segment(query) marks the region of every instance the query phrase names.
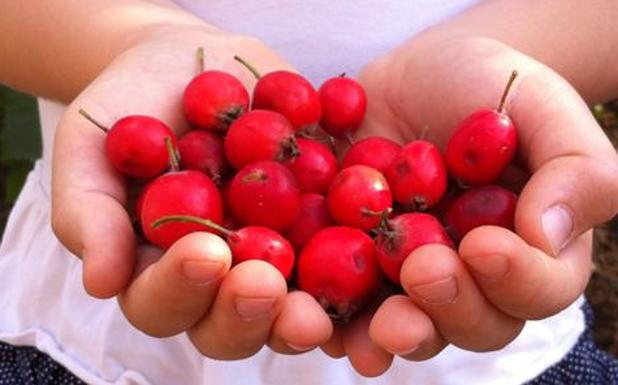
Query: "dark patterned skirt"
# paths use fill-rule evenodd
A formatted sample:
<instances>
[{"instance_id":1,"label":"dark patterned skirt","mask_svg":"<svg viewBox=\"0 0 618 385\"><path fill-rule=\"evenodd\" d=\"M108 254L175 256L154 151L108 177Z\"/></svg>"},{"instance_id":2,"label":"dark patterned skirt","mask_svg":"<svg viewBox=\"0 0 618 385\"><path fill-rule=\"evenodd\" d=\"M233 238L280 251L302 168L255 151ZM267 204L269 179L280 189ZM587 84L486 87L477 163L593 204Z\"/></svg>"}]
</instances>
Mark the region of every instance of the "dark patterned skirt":
<instances>
[{"instance_id":1,"label":"dark patterned skirt","mask_svg":"<svg viewBox=\"0 0 618 385\"><path fill-rule=\"evenodd\" d=\"M592 338L593 313L587 302L583 307L586 319L586 329L574 347L563 360L550 368L527 385L618 385L618 360L598 348ZM62 366L43 353L32 347L14 346L0 342L0 385L80 385L84 383Z\"/></svg>"}]
</instances>

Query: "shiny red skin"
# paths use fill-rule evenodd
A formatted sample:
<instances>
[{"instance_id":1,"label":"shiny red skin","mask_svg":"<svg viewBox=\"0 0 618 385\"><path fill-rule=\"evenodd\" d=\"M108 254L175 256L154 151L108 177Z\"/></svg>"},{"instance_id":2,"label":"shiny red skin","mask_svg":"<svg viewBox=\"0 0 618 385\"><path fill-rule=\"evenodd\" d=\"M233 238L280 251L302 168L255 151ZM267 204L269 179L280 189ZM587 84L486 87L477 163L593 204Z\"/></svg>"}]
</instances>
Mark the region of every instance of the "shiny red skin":
<instances>
[{"instance_id":1,"label":"shiny red skin","mask_svg":"<svg viewBox=\"0 0 618 385\"><path fill-rule=\"evenodd\" d=\"M337 163L337 159L327 146L314 140L298 138L297 143L299 152L299 156L291 159L284 163L292 172L295 176L303 192L325 194L329 187L338 170Z\"/></svg>"},{"instance_id":2,"label":"shiny red skin","mask_svg":"<svg viewBox=\"0 0 618 385\"><path fill-rule=\"evenodd\" d=\"M193 130L188 132L179 139L178 144L178 148L182 165L186 169L198 170L206 174L217 184L219 184L229 168L229 166L224 152L223 139L212 132L201 130Z\"/></svg>"},{"instance_id":3,"label":"shiny red skin","mask_svg":"<svg viewBox=\"0 0 618 385\"><path fill-rule=\"evenodd\" d=\"M382 137L374 136L366 138L354 143L346 152L342 161L342 168L344 168L359 164L372 167L384 174L387 172L389 167L402 149L401 145L393 141Z\"/></svg>"},{"instance_id":4,"label":"shiny red skin","mask_svg":"<svg viewBox=\"0 0 618 385\"><path fill-rule=\"evenodd\" d=\"M268 73L260 77L254 89L252 107L252 109L264 109L278 112L285 116L293 126L297 130L310 126L318 124L321 116L321 110L320 97L309 81L300 75L289 71L280 70Z\"/></svg>"},{"instance_id":5,"label":"shiny red skin","mask_svg":"<svg viewBox=\"0 0 618 385\"><path fill-rule=\"evenodd\" d=\"M342 139L355 133L363 122L367 107L367 99L366 94L362 86L355 80L345 77L340 76L329 79L323 83L318 92L319 93L322 109L322 117L320 123L321 127L328 133L337 138Z\"/></svg>"},{"instance_id":6,"label":"shiny red skin","mask_svg":"<svg viewBox=\"0 0 618 385\"><path fill-rule=\"evenodd\" d=\"M446 211L444 218L445 222L454 238L458 242L470 231L477 227L485 225L491 225L500 226L514 231L514 219L517 200L517 195L511 191L499 186L493 185L488 185L473 188L464 192L456 198L454 200Z\"/></svg>"},{"instance_id":7,"label":"shiny red skin","mask_svg":"<svg viewBox=\"0 0 618 385\"><path fill-rule=\"evenodd\" d=\"M303 247L316 232L332 224L332 219L328 207L327 200L321 195L313 193L307 193L301 195L301 204L299 213L294 223L287 228L284 234L297 251L300 251Z\"/></svg>"},{"instance_id":8,"label":"shiny red skin","mask_svg":"<svg viewBox=\"0 0 618 385\"><path fill-rule=\"evenodd\" d=\"M229 200L228 204L235 219L243 225L256 225L268 227L278 231L282 231L294 222L299 212L301 203L301 191L292 173L285 166L273 161L260 161L249 165L240 170L233 179L230 185L228 194Z\"/></svg>"},{"instance_id":9,"label":"shiny red skin","mask_svg":"<svg viewBox=\"0 0 618 385\"><path fill-rule=\"evenodd\" d=\"M144 235L150 242L162 248L167 249L178 239L190 233L197 231L215 232L206 226L198 224L177 222L164 224L156 229L152 227L153 222L165 216L174 215L189 215L211 220L217 223L221 223L223 216L222 200L219 191L209 177L202 173L194 170L186 170L177 172L171 172L163 175L154 180L149 184L144 197L141 212L141 224Z\"/></svg>"},{"instance_id":10,"label":"shiny red skin","mask_svg":"<svg viewBox=\"0 0 618 385\"><path fill-rule=\"evenodd\" d=\"M231 122L248 110L249 102L249 93L241 82L235 76L222 71L210 70L204 72L192 79L185 89L183 97L183 108L187 120L199 128L219 132L225 131Z\"/></svg>"},{"instance_id":11,"label":"shiny red skin","mask_svg":"<svg viewBox=\"0 0 618 385\"><path fill-rule=\"evenodd\" d=\"M249 260L263 260L275 266L282 274L286 280L290 278L295 260L294 251L291 244L282 236L277 232L268 228L260 226L248 226L235 231L227 237L227 241L233 256L233 263L236 264Z\"/></svg>"},{"instance_id":12,"label":"shiny red skin","mask_svg":"<svg viewBox=\"0 0 618 385\"><path fill-rule=\"evenodd\" d=\"M381 231L375 241L378 261L383 272L390 280L400 286L400 272L403 264L412 251L421 246L428 244L442 244L453 248L453 242L449 237L445 229L438 220L434 216L423 213L407 213L388 220L388 231Z\"/></svg>"},{"instance_id":13,"label":"shiny red skin","mask_svg":"<svg viewBox=\"0 0 618 385\"><path fill-rule=\"evenodd\" d=\"M284 161L293 156L292 152L296 149L296 140L294 136L294 129L286 118L277 112L262 110L252 110L239 118L230 126L224 142L225 155L230 162L237 170L251 163L263 160L271 160Z\"/></svg>"},{"instance_id":14,"label":"shiny red skin","mask_svg":"<svg viewBox=\"0 0 618 385\"><path fill-rule=\"evenodd\" d=\"M336 226L322 229L313 236L306 245L298 259L297 275L298 287L313 296L329 314L332 318L346 322L350 320L353 315L367 305L378 290L382 277L371 238L361 230L344 226Z\"/></svg>"},{"instance_id":15,"label":"shiny red skin","mask_svg":"<svg viewBox=\"0 0 618 385\"><path fill-rule=\"evenodd\" d=\"M489 184L496 181L514 157L518 141L516 128L511 120L506 114L490 109L481 109L468 116L453 133L446 147L445 159L448 170L452 176L469 185L480 185Z\"/></svg>"},{"instance_id":16,"label":"shiny red skin","mask_svg":"<svg viewBox=\"0 0 618 385\"><path fill-rule=\"evenodd\" d=\"M424 210L436 204L445 194L448 182L447 174L443 159L439 150L433 143L422 140L415 140L404 146L386 172L386 177L392 190L395 201L409 209L416 210Z\"/></svg>"},{"instance_id":17,"label":"shiny red skin","mask_svg":"<svg viewBox=\"0 0 618 385\"><path fill-rule=\"evenodd\" d=\"M362 165L356 165L340 171L333 180L328 192L327 199L330 212L336 222L348 226L366 230L374 229L380 224L381 216L378 214L392 207L393 201L389 186L383 175L373 168Z\"/></svg>"},{"instance_id":18,"label":"shiny red skin","mask_svg":"<svg viewBox=\"0 0 618 385\"><path fill-rule=\"evenodd\" d=\"M165 172L170 167L170 157L164 138L169 137L174 148L177 146L176 136L169 127L159 120L148 116L132 115L120 119L111 127L107 133L105 144L105 148L108 159L117 170L129 176L142 179L153 178Z\"/></svg>"}]
</instances>

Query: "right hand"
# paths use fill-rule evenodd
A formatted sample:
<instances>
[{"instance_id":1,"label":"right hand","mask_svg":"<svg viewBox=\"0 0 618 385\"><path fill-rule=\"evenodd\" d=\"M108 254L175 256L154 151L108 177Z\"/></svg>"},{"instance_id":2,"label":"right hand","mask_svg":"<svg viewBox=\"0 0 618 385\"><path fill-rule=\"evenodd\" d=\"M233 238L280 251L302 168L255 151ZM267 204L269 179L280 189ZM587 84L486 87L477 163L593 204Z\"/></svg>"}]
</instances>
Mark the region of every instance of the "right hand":
<instances>
[{"instance_id":1,"label":"right hand","mask_svg":"<svg viewBox=\"0 0 618 385\"><path fill-rule=\"evenodd\" d=\"M74 254L83 260L83 282L87 293L98 298L117 297L124 315L135 327L152 336L164 337L186 332L197 349L206 356L217 359L238 359L253 355L267 343L276 352L291 354L311 349L326 342L332 334L332 323L313 297L301 292L288 293L284 278L273 266L261 261L246 262L232 268L230 250L222 239L210 233L193 233L181 239L165 252L151 245L138 244L127 209L128 195L125 179L110 166L104 151L104 134L77 113L82 107L108 127L125 115L144 114L159 118L180 134L189 127L182 116L181 97L185 86L198 72L196 48L204 46L206 68L223 70L235 74L251 91L255 78L232 58L235 54L253 62L261 72L292 68L262 43L252 38L210 31L182 30L162 34L142 41L119 55L69 106L57 130L54 149L52 203L52 226L59 240Z\"/></svg>"}]
</instances>

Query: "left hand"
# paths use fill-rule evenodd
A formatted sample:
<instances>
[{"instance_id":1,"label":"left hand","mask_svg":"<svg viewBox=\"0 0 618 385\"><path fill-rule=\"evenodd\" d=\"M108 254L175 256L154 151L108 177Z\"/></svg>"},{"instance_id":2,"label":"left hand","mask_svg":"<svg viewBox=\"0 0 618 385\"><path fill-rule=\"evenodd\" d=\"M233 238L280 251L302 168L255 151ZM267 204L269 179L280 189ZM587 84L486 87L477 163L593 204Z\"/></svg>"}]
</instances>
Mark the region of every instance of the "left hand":
<instances>
[{"instance_id":1,"label":"left hand","mask_svg":"<svg viewBox=\"0 0 618 385\"><path fill-rule=\"evenodd\" d=\"M407 295L392 295L372 314L368 312L343 330L339 330L323 349L333 357L347 354L356 371L366 376L377 376L389 368L395 354L409 360L424 360L436 355L449 344L471 351L489 351L503 348L521 332L526 320L543 319L559 312L574 302L584 292L591 270L592 228L618 213L618 156L590 113L585 103L569 83L548 67L498 41L485 38L466 37L440 40L416 39L366 67L360 78L368 93L369 103L367 118L357 136L381 135L403 143L414 140L427 125L429 140L444 148L451 132L464 117L482 107L495 107L511 71L516 68L520 74L505 108L518 129L519 145L516 162L532 174L520 195L516 211L516 233L502 228L486 226L471 231L462 241L457 251L439 245L428 245L415 250L406 261L401 272L402 285Z\"/></svg>"}]
</instances>

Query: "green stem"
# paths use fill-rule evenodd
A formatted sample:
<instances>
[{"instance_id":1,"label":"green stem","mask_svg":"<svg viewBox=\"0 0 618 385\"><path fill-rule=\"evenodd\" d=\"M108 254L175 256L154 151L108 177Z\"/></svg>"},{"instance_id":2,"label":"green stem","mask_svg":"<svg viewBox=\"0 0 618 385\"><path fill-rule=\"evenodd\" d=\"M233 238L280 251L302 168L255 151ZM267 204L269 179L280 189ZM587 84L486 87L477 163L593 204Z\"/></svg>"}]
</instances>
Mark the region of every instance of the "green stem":
<instances>
[{"instance_id":1,"label":"green stem","mask_svg":"<svg viewBox=\"0 0 618 385\"><path fill-rule=\"evenodd\" d=\"M190 223L200 224L206 226L223 234L227 237L230 237L234 232L210 220L194 216L188 215L168 215L170 216L165 216L158 219L151 224L152 228L157 228L165 224L173 222L177 222Z\"/></svg>"},{"instance_id":2,"label":"green stem","mask_svg":"<svg viewBox=\"0 0 618 385\"><path fill-rule=\"evenodd\" d=\"M196 55L198 60L200 73L204 72L205 70L205 55L204 48L202 47L198 47Z\"/></svg>"},{"instance_id":3,"label":"green stem","mask_svg":"<svg viewBox=\"0 0 618 385\"><path fill-rule=\"evenodd\" d=\"M513 70L510 76L506 86L499 103L497 111L501 113L503 111L506 100L506 99L515 80L518 75L518 74L517 70Z\"/></svg>"},{"instance_id":4,"label":"green stem","mask_svg":"<svg viewBox=\"0 0 618 385\"><path fill-rule=\"evenodd\" d=\"M240 63L246 68L254 75L256 79L260 79L261 75L260 74L254 66L253 66L242 58L236 55L235 54L234 58L236 61Z\"/></svg>"},{"instance_id":5,"label":"green stem","mask_svg":"<svg viewBox=\"0 0 618 385\"><path fill-rule=\"evenodd\" d=\"M93 124L97 126L99 128L106 133L108 133L110 129L106 127L93 118L89 113L84 110L80 108L78 111L79 113L80 114Z\"/></svg>"},{"instance_id":6,"label":"green stem","mask_svg":"<svg viewBox=\"0 0 618 385\"><path fill-rule=\"evenodd\" d=\"M168 151L170 164L170 169L171 167L172 172L176 172L180 170L179 158L175 148L174 147L172 143L171 139L168 135L164 140Z\"/></svg>"}]
</instances>

